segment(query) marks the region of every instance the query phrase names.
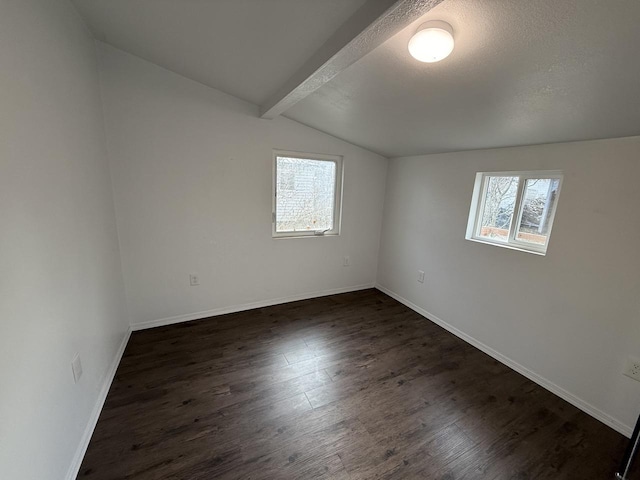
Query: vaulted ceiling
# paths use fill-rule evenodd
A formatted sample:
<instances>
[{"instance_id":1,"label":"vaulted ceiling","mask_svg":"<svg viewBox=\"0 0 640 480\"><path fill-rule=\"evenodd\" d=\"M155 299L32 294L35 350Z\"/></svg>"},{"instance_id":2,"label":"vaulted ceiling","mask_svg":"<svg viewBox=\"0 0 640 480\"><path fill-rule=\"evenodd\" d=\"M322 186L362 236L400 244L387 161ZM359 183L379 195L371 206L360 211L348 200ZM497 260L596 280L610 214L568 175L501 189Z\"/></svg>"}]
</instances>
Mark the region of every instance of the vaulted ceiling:
<instances>
[{"instance_id":1,"label":"vaulted ceiling","mask_svg":"<svg viewBox=\"0 0 640 480\"><path fill-rule=\"evenodd\" d=\"M640 27L640 2L636 0L422 0L396 2L414 6L413 16L396 14L385 23L362 25L366 8L385 6L382 0L73 0L98 39L180 74L263 107L296 77L324 54L332 74L311 75L313 86L280 108L285 116L390 157L414 154L640 135ZM456 47L452 55L438 64L421 64L408 55L407 42L420 23L430 19L446 20L454 27ZM361 29L364 33L357 42L347 43Z\"/></svg>"},{"instance_id":2,"label":"vaulted ceiling","mask_svg":"<svg viewBox=\"0 0 640 480\"><path fill-rule=\"evenodd\" d=\"M283 84L329 37L345 20L364 4L366 0L72 0L89 25L96 38L182 75L255 104L261 104Z\"/></svg>"}]
</instances>

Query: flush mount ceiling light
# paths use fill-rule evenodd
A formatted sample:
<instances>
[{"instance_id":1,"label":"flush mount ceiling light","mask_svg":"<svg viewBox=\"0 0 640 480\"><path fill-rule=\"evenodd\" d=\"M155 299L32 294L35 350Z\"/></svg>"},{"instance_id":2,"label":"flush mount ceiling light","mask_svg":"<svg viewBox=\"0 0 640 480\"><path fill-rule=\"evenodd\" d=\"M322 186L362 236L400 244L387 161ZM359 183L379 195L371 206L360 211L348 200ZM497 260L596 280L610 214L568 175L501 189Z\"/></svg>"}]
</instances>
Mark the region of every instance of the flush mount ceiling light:
<instances>
[{"instance_id":1,"label":"flush mount ceiling light","mask_svg":"<svg viewBox=\"0 0 640 480\"><path fill-rule=\"evenodd\" d=\"M453 29L448 23L441 21L430 21L421 25L410 40L408 45L408 49L411 55L419 61L429 63L438 62L449 56L454 47Z\"/></svg>"}]
</instances>

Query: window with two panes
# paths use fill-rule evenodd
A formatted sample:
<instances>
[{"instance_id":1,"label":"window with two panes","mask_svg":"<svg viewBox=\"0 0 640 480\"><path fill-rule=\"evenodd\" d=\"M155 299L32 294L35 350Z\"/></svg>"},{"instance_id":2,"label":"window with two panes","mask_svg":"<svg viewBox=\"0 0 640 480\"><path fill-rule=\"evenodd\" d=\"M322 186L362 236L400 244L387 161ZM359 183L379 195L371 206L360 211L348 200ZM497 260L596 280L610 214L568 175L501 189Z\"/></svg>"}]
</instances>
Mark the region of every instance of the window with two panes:
<instances>
[{"instance_id":1,"label":"window with two panes","mask_svg":"<svg viewBox=\"0 0 640 480\"><path fill-rule=\"evenodd\" d=\"M503 246L507 246L536 253L546 253L562 181L562 172L482 172L477 174L467 233L467 238Z\"/></svg>"}]
</instances>

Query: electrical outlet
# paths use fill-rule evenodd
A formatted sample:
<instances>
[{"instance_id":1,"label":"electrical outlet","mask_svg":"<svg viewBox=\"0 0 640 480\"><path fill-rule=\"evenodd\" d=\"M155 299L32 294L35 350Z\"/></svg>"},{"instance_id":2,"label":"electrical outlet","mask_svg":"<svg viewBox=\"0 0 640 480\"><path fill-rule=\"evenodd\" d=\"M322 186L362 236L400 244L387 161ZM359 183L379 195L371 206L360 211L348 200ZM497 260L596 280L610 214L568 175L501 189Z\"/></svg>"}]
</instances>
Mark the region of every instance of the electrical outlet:
<instances>
[{"instance_id":1,"label":"electrical outlet","mask_svg":"<svg viewBox=\"0 0 640 480\"><path fill-rule=\"evenodd\" d=\"M79 354L76 354L73 359L71 365L74 379L74 383L78 383L82 375L83 371L81 361Z\"/></svg>"},{"instance_id":2,"label":"electrical outlet","mask_svg":"<svg viewBox=\"0 0 640 480\"><path fill-rule=\"evenodd\" d=\"M190 282L190 286L196 286L200 285L199 277L198 274L190 274L189 277Z\"/></svg>"},{"instance_id":3,"label":"electrical outlet","mask_svg":"<svg viewBox=\"0 0 640 480\"><path fill-rule=\"evenodd\" d=\"M623 373L627 376L637 381L640 381L640 360L636 358L628 357L625 369Z\"/></svg>"},{"instance_id":4,"label":"electrical outlet","mask_svg":"<svg viewBox=\"0 0 640 480\"><path fill-rule=\"evenodd\" d=\"M420 270L419 269L417 278L418 282L423 283L424 283L425 276L425 272Z\"/></svg>"},{"instance_id":5,"label":"electrical outlet","mask_svg":"<svg viewBox=\"0 0 640 480\"><path fill-rule=\"evenodd\" d=\"M343 259L343 266L345 267L350 266L350 257L348 256L344 256Z\"/></svg>"}]
</instances>

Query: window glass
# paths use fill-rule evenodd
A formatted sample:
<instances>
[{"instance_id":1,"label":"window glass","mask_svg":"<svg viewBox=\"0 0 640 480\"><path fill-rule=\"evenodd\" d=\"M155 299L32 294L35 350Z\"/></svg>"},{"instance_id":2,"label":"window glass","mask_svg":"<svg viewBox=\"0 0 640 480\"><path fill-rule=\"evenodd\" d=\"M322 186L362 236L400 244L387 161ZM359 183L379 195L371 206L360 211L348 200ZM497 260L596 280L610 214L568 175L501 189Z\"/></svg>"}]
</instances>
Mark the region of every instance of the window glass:
<instances>
[{"instance_id":1,"label":"window glass","mask_svg":"<svg viewBox=\"0 0 640 480\"><path fill-rule=\"evenodd\" d=\"M337 164L333 161L276 156L277 185L276 198L276 232L325 231L334 230L335 218L336 174Z\"/></svg>"},{"instance_id":2,"label":"window glass","mask_svg":"<svg viewBox=\"0 0 640 480\"><path fill-rule=\"evenodd\" d=\"M541 245L545 245L547 243L551 214L554 210L559 186L559 179L527 179L525 183L522 204L522 210L520 222L516 237L519 241Z\"/></svg>"},{"instance_id":3,"label":"window glass","mask_svg":"<svg viewBox=\"0 0 640 480\"><path fill-rule=\"evenodd\" d=\"M507 242L509 236L509 232L514 213L517 193L518 189L519 178L514 176L489 176L485 177L486 184L484 201L480 226L479 236Z\"/></svg>"}]
</instances>

